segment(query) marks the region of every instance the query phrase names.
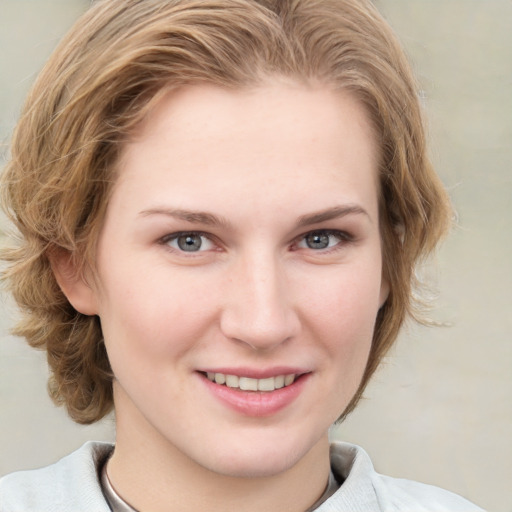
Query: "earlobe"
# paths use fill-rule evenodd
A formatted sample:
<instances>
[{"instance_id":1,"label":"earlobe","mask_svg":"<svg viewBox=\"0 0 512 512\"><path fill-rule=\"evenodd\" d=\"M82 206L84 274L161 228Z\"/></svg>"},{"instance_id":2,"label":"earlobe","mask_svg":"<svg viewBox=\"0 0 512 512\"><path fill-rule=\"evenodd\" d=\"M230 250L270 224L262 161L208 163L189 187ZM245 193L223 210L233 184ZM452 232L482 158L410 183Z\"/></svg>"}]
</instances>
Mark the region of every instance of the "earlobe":
<instances>
[{"instance_id":1,"label":"earlobe","mask_svg":"<svg viewBox=\"0 0 512 512\"><path fill-rule=\"evenodd\" d=\"M63 249L59 249L52 252L49 257L52 269L58 284L64 294L72 306L79 312L85 315L91 316L98 314L96 295L93 289L77 269L71 253Z\"/></svg>"}]
</instances>

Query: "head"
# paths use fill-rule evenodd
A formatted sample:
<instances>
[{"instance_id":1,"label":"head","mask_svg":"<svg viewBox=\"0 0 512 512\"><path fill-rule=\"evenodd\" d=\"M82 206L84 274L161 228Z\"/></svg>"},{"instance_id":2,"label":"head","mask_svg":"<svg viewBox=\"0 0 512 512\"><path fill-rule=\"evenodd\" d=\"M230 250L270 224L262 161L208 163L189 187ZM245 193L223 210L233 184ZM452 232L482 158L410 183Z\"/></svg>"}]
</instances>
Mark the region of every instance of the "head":
<instances>
[{"instance_id":1,"label":"head","mask_svg":"<svg viewBox=\"0 0 512 512\"><path fill-rule=\"evenodd\" d=\"M51 371L50 392L55 402L65 404L71 417L79 423L93 423L112 410L112 374L98 317L79 312L70 303L57 282L52 264L66 258L76 278L95 281L97 245L118 173L122 152L150 112L172 90L207 84L234 91L263 86L273 79L282 79L309 87L323 86L355 99L368 116L378 151L378 193L383 279L390 290L377 316L369 357L358 388L342 415L348 414L355 406L368 381L395 340L406 317L419 313L412 296L415 265L434 248L448 226L449 208L447 197L428 160L417 88L404 54L390 28L368 0L110 0L97 2L72 29L53 54L30 93L12 142L12 157L5 170L2 193L5 208L20 232L20 244L4 254L10 265L5 277L25 316L15 330L33 346L46 350Z\"/></svg>"}]
</instances>

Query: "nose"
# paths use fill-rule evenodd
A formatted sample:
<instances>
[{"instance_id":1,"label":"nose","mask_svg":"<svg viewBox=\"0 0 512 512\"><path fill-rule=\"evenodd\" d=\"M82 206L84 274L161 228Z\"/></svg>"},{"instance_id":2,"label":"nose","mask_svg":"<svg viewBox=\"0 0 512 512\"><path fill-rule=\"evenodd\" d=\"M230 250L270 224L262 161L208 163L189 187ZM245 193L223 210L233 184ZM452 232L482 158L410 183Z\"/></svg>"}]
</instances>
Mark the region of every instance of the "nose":
<instances>
[{"instance_id":1,"label":"nose","mask_svg":"<svg viewBox=\"0 0 512 512\"><path fill-rule=\"evenodd\" d=\"M255 350L262 351L268 351L280 345L298 334L300 327L299 316L293 304L292 293L285 273L275 257L264 258L260 256L241 260L232 270L230 277L221 318L221 330L227 338L243 343Z\"/></svg>"}]
</instances>

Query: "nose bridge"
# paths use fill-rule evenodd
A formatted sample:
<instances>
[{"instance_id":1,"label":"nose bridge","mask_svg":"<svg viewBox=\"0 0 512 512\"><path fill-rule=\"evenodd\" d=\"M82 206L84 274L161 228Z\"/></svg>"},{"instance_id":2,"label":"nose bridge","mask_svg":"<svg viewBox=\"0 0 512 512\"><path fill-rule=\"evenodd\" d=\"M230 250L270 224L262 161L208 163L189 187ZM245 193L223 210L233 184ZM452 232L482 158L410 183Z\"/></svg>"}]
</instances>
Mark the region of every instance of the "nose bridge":
<instances>
[{"instance_id":1,"label":"nose bridge","mask_svg":"<svg viewBox=\"0 0 512 512\"><path fill-rule=\"evenodd\" d=\"M221 326L224 333L227 337L241 341L256 349L262 350L271 348L280 344L296 334L298 326L298 320L287 292L287 278L282 264L277 256L270 251L253 251L240 258L234 267L232 272L226 305L223 312Z\"/></svg>"}]
</instances>

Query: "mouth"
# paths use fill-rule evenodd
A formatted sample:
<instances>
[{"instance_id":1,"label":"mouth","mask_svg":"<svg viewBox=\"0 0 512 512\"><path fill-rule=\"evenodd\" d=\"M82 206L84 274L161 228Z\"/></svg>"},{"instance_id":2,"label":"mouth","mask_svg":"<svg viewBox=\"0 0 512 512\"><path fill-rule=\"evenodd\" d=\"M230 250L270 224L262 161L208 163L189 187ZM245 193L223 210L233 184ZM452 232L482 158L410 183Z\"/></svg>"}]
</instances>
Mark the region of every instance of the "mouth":
<instances>
[{"instance_id":1,"label":"mouth","mask_svg":"<svg viewBox=\"0 0 512 512\"><path fill-rule=\"evenodd\" d=\"M201 372L210 381L219 385L234 389L238 389L244 391L251 391L270 392L290 386L300 377L300 374L286 374L265 378L259 379L242 376L221 373L205 372Z\"/></svg>"},{"instance_id":2,"label":"mouth","mask_svg":"<svg viewBox=\"0 0 512 512\"><path fill-rule=\"evenodd\" d=\"M219 402L238 414L250 417L269 417L286 410L301 395L312 375L311 371L291 373L295 369L289 368L276 369L263 371L251 369L234 371L226 368L223 372L202 370L197 372L207 389Z\"/></svg>"}]
</instances>

